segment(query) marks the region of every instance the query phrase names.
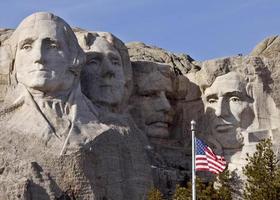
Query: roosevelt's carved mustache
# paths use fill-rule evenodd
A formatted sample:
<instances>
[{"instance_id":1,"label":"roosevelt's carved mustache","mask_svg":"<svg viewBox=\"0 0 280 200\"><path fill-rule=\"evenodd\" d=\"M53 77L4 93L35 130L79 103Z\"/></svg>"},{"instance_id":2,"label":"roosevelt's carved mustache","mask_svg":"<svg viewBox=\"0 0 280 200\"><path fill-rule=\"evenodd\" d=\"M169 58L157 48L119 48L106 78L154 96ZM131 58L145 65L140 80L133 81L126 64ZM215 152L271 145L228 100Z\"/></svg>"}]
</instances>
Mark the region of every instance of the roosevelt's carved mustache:
<instances>
[{"instance_id":1,"label":"roosevelt's carved mustache","mask_svg":"<svg viewBox=\"0 0 280 200\"><path fill-rule=\"evenodd\" d=\"M168 114L159 113L155 113L157 114L153 114L146 117L146 124L149 125L153 124L154 123L161 122L169 124L171 124L173 120L173 115L166 113Z\"/></svg>"}]
</instances>

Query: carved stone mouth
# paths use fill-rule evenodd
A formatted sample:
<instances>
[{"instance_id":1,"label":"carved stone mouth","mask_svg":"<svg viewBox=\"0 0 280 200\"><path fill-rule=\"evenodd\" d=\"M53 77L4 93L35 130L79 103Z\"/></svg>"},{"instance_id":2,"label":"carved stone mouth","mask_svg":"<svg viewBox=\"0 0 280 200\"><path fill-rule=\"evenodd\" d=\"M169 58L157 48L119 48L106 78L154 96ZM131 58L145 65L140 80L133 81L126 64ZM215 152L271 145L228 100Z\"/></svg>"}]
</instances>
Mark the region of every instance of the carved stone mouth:
<instances>
[{"instance_id":1,"label":"carved stone mouth","mask_svg":"<svg viewBox=\"0 0 280 200\"><path fill-rule=\"evenodd\" d=\"M38 72L50 72L50 70L43 68L41 69L36 69L29 71L29 73Z\"/></svg>"},{"instance_id":2,"label":"carved stone mouth","mask_svg":"<svg viewBox=\"0 0 280 200\"><path fill-rule=\"evenodd\" d=\"M109 84L108 84L103 84L99 86L102 88L108 88L113 86Z\"/></svg>"},{"instance_id":3,"label":"carved stone mouth","mask_svg":"<svg viewBox=\"0 0 280 200\"><path fill-rule=\"evenodd\" d=\"M153 122L148 125L153 126L161 128L168 128L170 124L170 123L166 121L167 122L159 121L155 121L157 122Z\"/></svg>"},{"instance_id":4,"label":"carved stone mouth","mask_svg":"<svg viewBox=\"0 0 280 200\"><path fill-rule=\"evenodd\" d=\"M225 123L227 124L219 124L215 126L215 129L220 132L225 132L229 130L230 129L234 128L234 125L230 123Z\"/></svg>"}]
</instances>

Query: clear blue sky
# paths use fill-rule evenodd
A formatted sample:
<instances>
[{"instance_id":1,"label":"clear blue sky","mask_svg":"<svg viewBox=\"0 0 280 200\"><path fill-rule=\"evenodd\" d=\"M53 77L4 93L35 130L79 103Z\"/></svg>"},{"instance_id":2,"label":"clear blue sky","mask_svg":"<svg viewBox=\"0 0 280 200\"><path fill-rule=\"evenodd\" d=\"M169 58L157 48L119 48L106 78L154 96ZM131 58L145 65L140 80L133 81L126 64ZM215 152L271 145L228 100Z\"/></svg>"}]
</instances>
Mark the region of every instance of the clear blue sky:
<instances>
[{"instance_id":1,"label":"clear blue sky","mask_svg":"<svg viewBox=\"0 0 280 200\"><path fill-rule=\"evenodd\" d=\"M160 47L172 52L181 53L187 53L196 60L202 60L233 55L240 53L246 54L250 52L255 45L263 39L268 36L280 34L280 0L0 0L1 9L0 16L0 28L15 28L20 22L25 17L36 11L49 11L61 17L71 25L95 31L106 31L111 32L117 36L125 42L135 41L139 41Z\"/></svg>"}]
</instances>

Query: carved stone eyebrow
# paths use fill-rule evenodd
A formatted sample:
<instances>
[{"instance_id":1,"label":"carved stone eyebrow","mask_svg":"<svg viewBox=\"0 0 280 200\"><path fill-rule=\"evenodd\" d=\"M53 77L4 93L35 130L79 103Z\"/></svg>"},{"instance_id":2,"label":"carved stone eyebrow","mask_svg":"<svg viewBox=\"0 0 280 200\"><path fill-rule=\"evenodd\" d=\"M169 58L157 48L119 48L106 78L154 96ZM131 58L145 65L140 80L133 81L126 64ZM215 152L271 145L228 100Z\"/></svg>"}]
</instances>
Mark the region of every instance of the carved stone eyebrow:
<instances>
[{"instance_id":1,"label":"carved stone eyebrow","mask_svg":"<svg viewBox=\"0 0 280 200\"><path fill-rule=\"evenodd\" d=\"M241 91L230 91L225 93L221 96L227 97L231 97L235 96L240 98L241 100L246 98L246 94L245 96ZM210 99L218 99L218 94L209 94L207 95L206 96L206 100L208 101Z\"/></svg>"},{"instance_id":2,"label":"carved stone eyebrow","mask_svg":"<svg viewBox=\"0 0 280 200\"><path fill-rule=\"evenodd\" d=\"M246 96L240 91L234 91L232 92L228 92L223 95L229 97L236 96L241 98Z\"/></svg>"},{"instance_id":3,"label":"carved stone eyebrow","mask_svg":"<svg viewBox=\"0 0 280 200\"><path fill-rule=\"evenodd\" d=\"M206 100L208 101L210 99L218 99L218 95L216 94L208 94L210 95L206 95Z\"/></svg>"},{"instance_id":4,"label":"carved stone eyebrow","mask_svg":"<svg viewBox=\"0 0 280 200\"><path fill-rule=\"evenodd\" d=\"M87 52L86 54L86 58L87 62L91 60L92 59L102 60L103 54L98 52Z\"/></svg>"},{"instance_id":5,"label":"carved stone eyebrow","mask_svg":"<svg viewBox=\"0 0 280 200\"><path fill-rule=\"evenodd\" d=\"M20 41L19 43L19 47L21 47L26 44L32 44L36 39L37 38L29 37L27 38L26 38Z\"/></svg>"},{"instance_id":6,"label":"carved stone eyebrow","mask_svg":"<svg viewBox=\"0 0 280 200\"><path fill-rule=\"evenodd\" d=\"M109 52L108 55L110 59L117 59L121 61L121 56L120 58L119 54L113 52Z\"/></svg>"},{"instance_id":7,"label":"carved stone eyebrow","mask_svg":"<svg viewBox=\"0 0 280 200\"><path fill-rule=\"evenodd\" d=\"M51 38L47 37L49 38L45 38L42 40L48 42L52 43L59 44L59 41L55 39Z\"/></svg>"}]
</instances>

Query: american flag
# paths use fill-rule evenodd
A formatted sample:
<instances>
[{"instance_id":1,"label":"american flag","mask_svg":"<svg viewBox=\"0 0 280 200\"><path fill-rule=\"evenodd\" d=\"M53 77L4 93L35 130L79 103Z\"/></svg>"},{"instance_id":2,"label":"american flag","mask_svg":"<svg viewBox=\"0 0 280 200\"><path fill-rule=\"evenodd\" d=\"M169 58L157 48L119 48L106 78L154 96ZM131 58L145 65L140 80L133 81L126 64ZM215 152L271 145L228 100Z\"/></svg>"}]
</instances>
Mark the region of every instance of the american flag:
<instances>
[{"instance_id":1,"label":"american flag","mask_svg":"<svg viewBox=\"0 0 280 200\"><path fill-rule=\"evenodd\" d=\"M209 171L215 174L218 174L224 171L226 167L226 162L224 158L224 157L216 155L215 154L210 147L209 147L201 140L197 138L196 139L196 168L195 166L196 171Z\"/></svg>"}]
</instances>

